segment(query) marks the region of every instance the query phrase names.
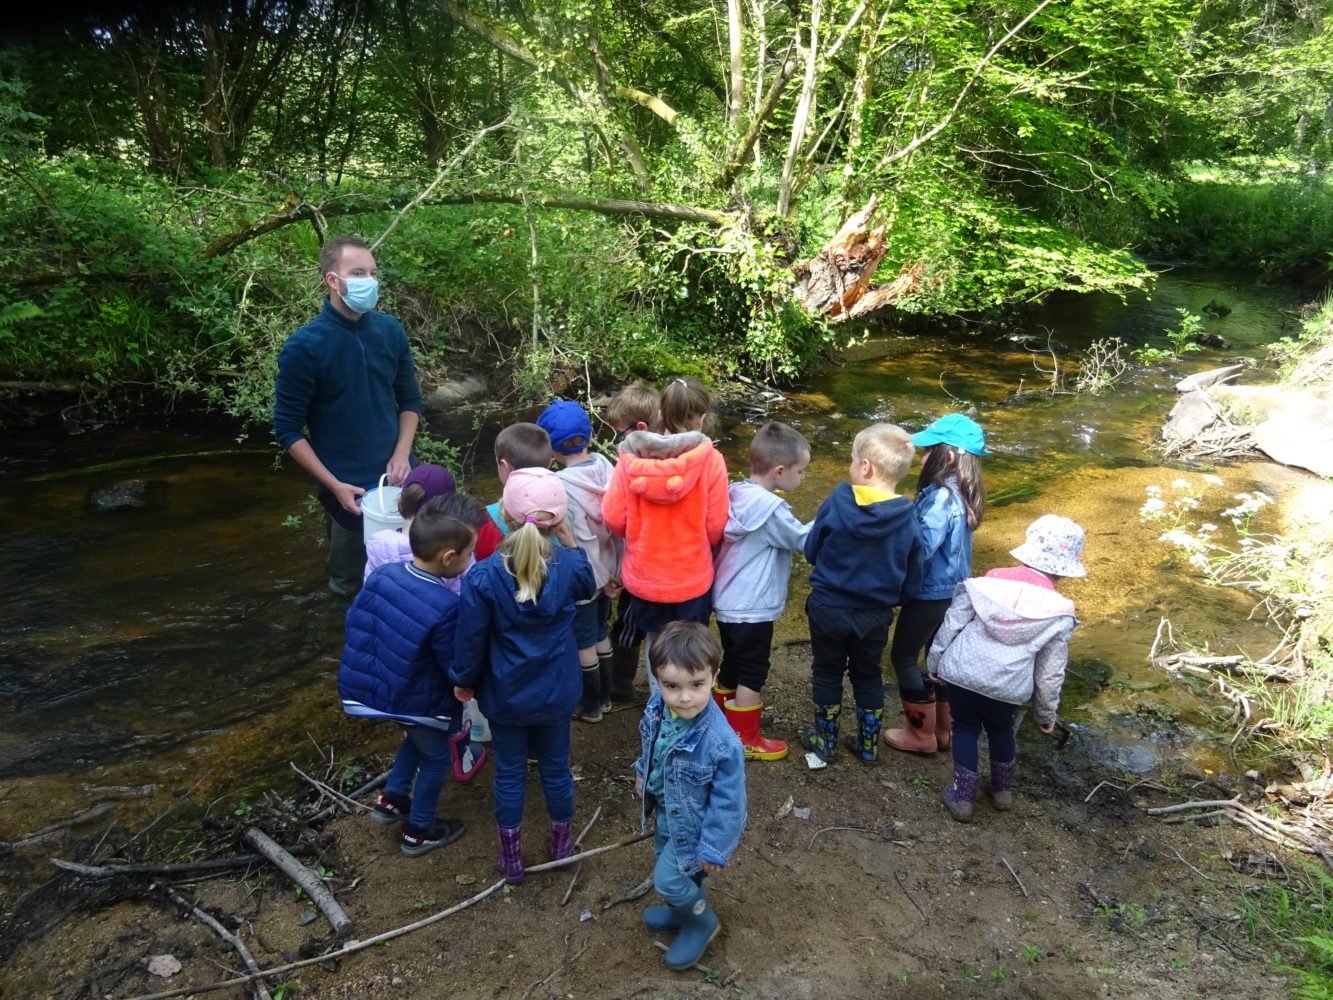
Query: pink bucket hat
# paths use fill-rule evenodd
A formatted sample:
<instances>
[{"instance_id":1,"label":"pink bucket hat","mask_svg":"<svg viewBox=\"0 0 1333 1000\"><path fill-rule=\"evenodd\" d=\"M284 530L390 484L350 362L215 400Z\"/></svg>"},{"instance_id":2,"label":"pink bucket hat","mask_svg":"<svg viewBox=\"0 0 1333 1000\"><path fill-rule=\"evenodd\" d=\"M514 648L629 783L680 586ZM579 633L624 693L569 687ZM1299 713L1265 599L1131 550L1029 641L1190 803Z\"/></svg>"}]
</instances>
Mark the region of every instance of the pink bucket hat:
<instances>
[{"instance_id":1,"label":"pink bucket hat","mask_svg":"<svg viewBox=\"0 0 1333 1000\"><path fill-rule=\"evenodd\" d=\"M1084 530L1072 520L1058 515L1047 514L1040 517L1028 527L1025 542L1011 551L1012 556L1029 567L1054 576L1079 578L1087 575L1080 559L1084 545Z\"/></svg>"},{"instance_id":2,"label":"pink bucket hat","mask_svg":"<svg viewBox=\"0 0 1333 1000\"><path fill-rule=\"evenodd\" d=\"M567 495L564 486L556 474L548 469L534 468L517 469L511 472L504 488L502 502L504 510L512 520L520 523L530 520L540 525L557 525L565 518L568 504ZM549 515L549 519L534 516L543 512Z\"/></svg>"}]
</instances>

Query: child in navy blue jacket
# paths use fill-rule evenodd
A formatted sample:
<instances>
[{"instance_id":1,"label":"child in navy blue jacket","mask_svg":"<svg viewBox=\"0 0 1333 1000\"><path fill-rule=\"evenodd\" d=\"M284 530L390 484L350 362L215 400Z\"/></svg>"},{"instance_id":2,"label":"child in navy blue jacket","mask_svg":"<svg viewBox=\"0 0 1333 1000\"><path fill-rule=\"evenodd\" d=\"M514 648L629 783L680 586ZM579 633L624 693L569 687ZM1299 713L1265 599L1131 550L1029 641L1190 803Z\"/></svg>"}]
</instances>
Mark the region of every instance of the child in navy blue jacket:
<instances>
[{"instance_id":1,"label":"child in navy blue jacket","mask_svg":"<svg viewBox=\"0 0 1333 1000\"><path fill-rule=\"evenodd\" d=\"M640 727L642 752L635 764L637 793L643 798L643 824L651 812L656 814L654 886L668 905L647 907L642 918L648 929L679 932L664 959L672 969L685 969L697 962L720 929L720 920L709 907L702 885L704 875L720 873L738 844L747 818L743 746L711 695L723 653L717 638L703 624L677 621L665 626L651 645L648 661L659 686L647 705Z\"/></svg>"},{"instance_id":2,"label":"child in navy blue jacket","mask_svg":"<svg viewBox=\"0 0 1333 1000\"><path fill-rule=\"evenodd\" d=\"M459 599L444 582L465 572L476 542L476 529L459 519L426 508L413 521L409 534L413 561L383 565L371 573L346 616L346 644L339 671L339 692L345 712L356 717L393 719L405 728L404 738L372 817L385 826L405 821L401 834L401 852L412 857L456 840L465 830L460 820L435 817L435 811L452 759L450 733L458 724L463 710L453 693L448 672L453 663Z\"/></svg>"},{"instance_id":3,"label":"child in navy blue jacket","mask_svg":"<svg viewBox=\"0 0 1333 1000\"><path fill-rule=\"evenodd\" d=\"M854 439L849 476L820 507L805 543L805 556L813 567L806 607L812 643L812 694L816 709L815 725L802 735L802 744L826 763L836 750L844 674L849 674L856 706L858 732L847 737L847 747L864 763L875 764L882 725L884 688L880 664L895 606L910 598L919 586L922 569L922 537L912 502L896 493L897 484L910 468L914 454L911 437L897 425L878 423L862 430Z\"/></svg>"},{"instance_id":4,"label":"child in navy blue jacket","mask_svg":"<svg viewBox=\"0 0 1333 1000\"><path fill-rule=\"evenodd\" d=\"M491 748L495 763L494 794L500 849L497 866L510 884L522 882L521 832L528 759L536 760L551 823L549 846L551 861L570 856L574 790L569 765L571 715L583 689L573 625L576 602L589 600L598 591L593 571L583 551L576 545L566 521L567 495L558 477L547 469L523 468L511 471L504 488L501 510L510 530L493 555L475 565L464 580L454 667L451 672L457 697L466 702L475 695L491 729ZM553 534L564 547L552 545Z\"/></svg>"}]
</instances>

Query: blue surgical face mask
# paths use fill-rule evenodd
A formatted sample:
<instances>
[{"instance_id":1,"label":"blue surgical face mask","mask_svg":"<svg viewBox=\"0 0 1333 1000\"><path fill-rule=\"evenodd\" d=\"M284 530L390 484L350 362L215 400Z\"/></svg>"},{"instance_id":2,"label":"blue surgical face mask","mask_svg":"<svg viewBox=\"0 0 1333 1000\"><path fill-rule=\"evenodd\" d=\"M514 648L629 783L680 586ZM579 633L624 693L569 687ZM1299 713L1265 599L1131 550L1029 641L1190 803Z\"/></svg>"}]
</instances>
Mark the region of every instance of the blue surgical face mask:
<instances>
[{"instance_id":1,"label":"blue surgical face mask","mask_svg":"<svg viewBox=\"0 0 1333 1000\"><path fill-rule=\"evenodd\" d=\"M341 279L345 282L347 290L342 295L343 301L349 308L358 313L363 314L373 310L378 302L378 280L373 277L351 277Z\"/></svg>"}]
</instances>

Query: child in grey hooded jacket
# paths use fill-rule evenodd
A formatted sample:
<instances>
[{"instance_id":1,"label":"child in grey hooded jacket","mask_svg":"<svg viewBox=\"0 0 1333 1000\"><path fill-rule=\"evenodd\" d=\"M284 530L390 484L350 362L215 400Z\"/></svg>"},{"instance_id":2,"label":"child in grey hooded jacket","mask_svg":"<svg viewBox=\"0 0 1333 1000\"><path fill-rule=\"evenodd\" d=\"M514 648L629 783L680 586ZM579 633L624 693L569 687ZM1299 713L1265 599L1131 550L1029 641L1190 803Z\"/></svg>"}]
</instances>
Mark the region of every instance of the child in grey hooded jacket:
<instances>
[{"instance_id":1,"label":"child in grey hooded jacket","mask_svg":"<svg viewBox=\"0 0 1333 1000\"><path fill-rule=\"evenodd\" d=\"M786 605L793 552L801 552L811 525L799 522L789 504L773 490L791 491L800 485L811 456L807 441L799 432L782 422L768 422L757 431L750 447L751 477L729 486L729 517L716 560L712 599L724 653L714 696L741 740L747 759L774 760L785 758L789 749L784 741L768 740L759 735L762 709L761 690L768 674L774 624Z\"/></svg>"},{"instance_id":2,"label":"child in grey hooded jacket","mask_svg":"<svg viewBox=\"0 0 1333 1000\"><path fill-rule=\"evenodd\" d=\"M954 782L943 792L943 801L953 817L963 823L971 820L979 777L978 736L983 727L987 733L991 766L990 794L996 810L1011 809L1016 753L1013 719L1017 706L1033 701L1035 721L1043 732L1053 732L1068 655L1068 641L1077 623L1073 603L1055 591L1057 580L1087 575L1080 559L1084 542L1084 530L1068 518L1045 514L1028 527L1026 541L1010 552L1023 565L992 570L983 577L961 582L926 659L931 676L952 685Z\"/></svg>"}]
</instances>

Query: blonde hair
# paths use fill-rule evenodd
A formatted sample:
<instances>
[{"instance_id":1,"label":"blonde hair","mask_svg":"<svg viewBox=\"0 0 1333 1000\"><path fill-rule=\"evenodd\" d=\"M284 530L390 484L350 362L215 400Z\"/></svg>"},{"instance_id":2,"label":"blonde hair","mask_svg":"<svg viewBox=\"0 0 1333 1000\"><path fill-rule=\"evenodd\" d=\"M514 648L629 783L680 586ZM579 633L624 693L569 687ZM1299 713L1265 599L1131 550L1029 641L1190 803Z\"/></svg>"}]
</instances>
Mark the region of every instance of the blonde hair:
<instances>
[{"instance_id":1,"label":"blonde hair","mask_svg":"<svg viewBox=\"0 0 1333 1000\"><path fill-rule=\"evenodd\" d=\"M711 396L702 383L692 378L678 377L672 379L661 392L661 418L663 430L668 434L695 430L692 425L698 418L707 416L711 407Z\"/></svg>"},{"instance_id":2,"label":"blonde hair","mask_svg":"<svg viewBox=\"0 0 1333 1000\"><path fill-rule=\"evenodd\" d=\"M910 434L897 425L886 423L877 423L863 429L855 437L852 450L857 457L870 463L878 479L896 485L906 474L913 462L914 448Z\"/></svg>"},{"instance_id":3,"label":"blonde hair","mask_svg":"<svg viewBox=\"0 0 1333 1000\"><path fill-rule=\"evenodd\" d=\"M548 564L553 555L553 544L548 536L549 532L554 529L555 523L550 521L550 527L542 528L537 521L525 521L518 526L506 512L505 521L512 529L498 547L505 569L516 581L515 599L520 603L535 600L540 594L548 575Z\"/></svg>"},{"instance_id":4,"label":"blonde hair","mask_svg":"<svg viewBox=\"0 0 1333 1000\"><path fill-rule=\"evenodd\" d=\"M654 388L642 381L637 381L623 388L611 401L607 407L606 419L617 431L641 422L647 425L649 429L656 429L660 420L660 396Z\"/></svg>"}]
</instances>

